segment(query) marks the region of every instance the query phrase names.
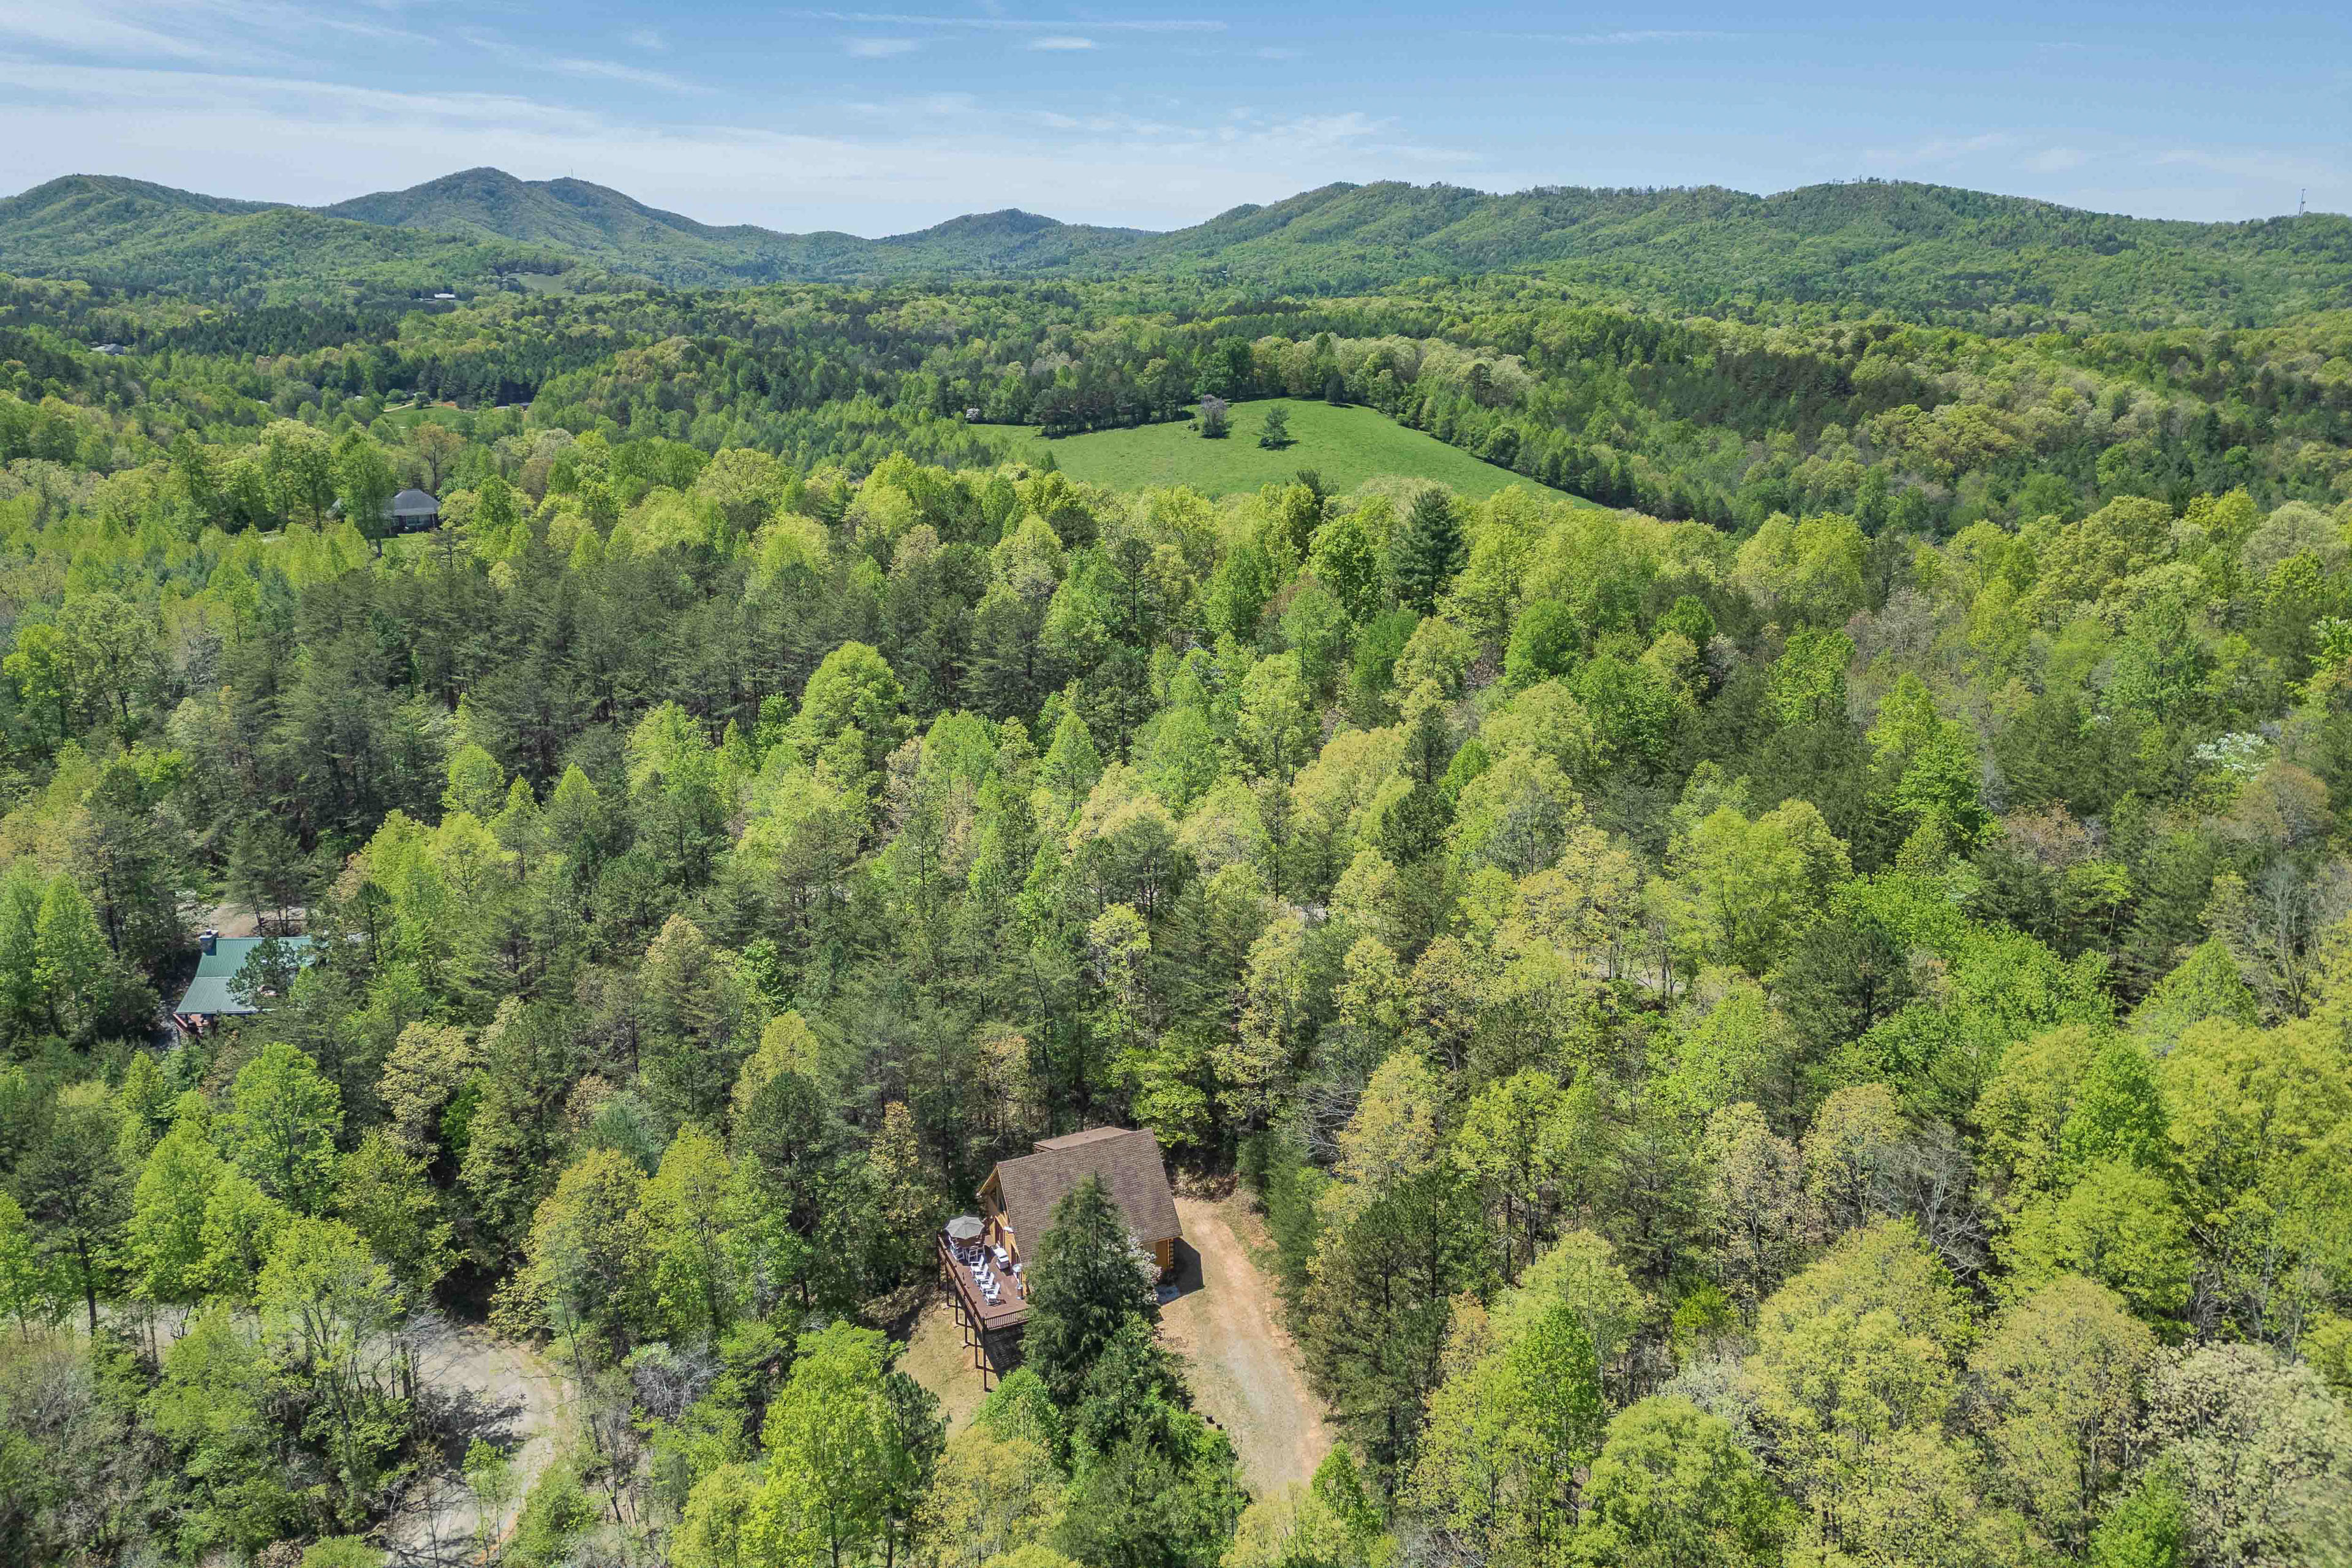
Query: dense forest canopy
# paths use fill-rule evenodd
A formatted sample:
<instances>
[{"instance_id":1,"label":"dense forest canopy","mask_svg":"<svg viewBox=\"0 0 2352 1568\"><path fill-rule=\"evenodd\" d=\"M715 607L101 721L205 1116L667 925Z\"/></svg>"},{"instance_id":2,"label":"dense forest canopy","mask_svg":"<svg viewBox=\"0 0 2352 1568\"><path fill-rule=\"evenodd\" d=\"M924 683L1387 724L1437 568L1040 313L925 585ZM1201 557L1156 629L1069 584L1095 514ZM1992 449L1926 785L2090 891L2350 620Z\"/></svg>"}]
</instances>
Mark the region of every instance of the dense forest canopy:
<instances>
[{"instance_id":1,"label":"dense forest canopy","mask_svg":"<svg viewBox=\"0 0 2352 1568\"><path fill-rule=\"evenodd\" d=\"M430 1546L534 1568L661 1561L693 1568L1533 1568L1802 1563L2233 1568L2346 1560L2352 1509L2352 324L2338 311L2139 327L1838 306L1767 279L1769 310L1664 309L1675 277L1609 296L1562 274L1278 287L1231 276L488 294L443 310L132 290L103 273L0 281L0 1562L364 1565ZM1082 1185L1038 1241L1027 1363L954 1423L901 1358L937 1267L931 1237L1000 1158L1104 1123L1150 1127L1185 1184L1242 1183L1334 1449L1307 1486L1255 1487L1167 1342L1110 1199ZM1530 480L1475 502L1405 474L1334 493L1301 447L1297 480L1228 498L1081 485L1056 468L1054 440L1277 396L1366 405ZM456 1332L531 1355L569 1392L562 1428L520 1449L434 1370ZM173 1029L205 926L242 916L266 936L234 986L247 1014ZM438 500L436 532L391 537L385 503L410 486Z\"/></svg>"}]
</instances>

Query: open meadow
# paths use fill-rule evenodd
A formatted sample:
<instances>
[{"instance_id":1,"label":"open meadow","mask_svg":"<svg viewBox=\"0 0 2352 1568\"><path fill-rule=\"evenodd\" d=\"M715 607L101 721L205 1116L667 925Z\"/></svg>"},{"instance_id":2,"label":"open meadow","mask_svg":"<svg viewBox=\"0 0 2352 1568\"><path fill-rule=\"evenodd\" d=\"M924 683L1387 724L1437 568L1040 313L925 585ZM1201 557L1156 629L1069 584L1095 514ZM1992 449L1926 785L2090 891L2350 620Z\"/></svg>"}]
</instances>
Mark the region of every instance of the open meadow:
<instances>
[{"instance_id":1,"label":"open meadow","mask_svg":"<svg viewBox=\"0 0 2352 1568\"><path fill-rule=\"evenodd\" d=\"M1205 439L1190 422L1150 425L1038 441L1063 470L1076 479L1128 490L1183 484L1213 497L1255 490L1266 483L1288 483L1302 468L1317 470L1329 493L1347 494L1370 479L1400 475L1443 484L1465 496L1483 500L1515 483L1532 485L1536 482L1396 422L1373 408L1278 397L1234 405L1228 436ZM1289 443L1279 448L1263 448L1257 442L1267 409L1283 408L1289 425Z\"/></svg>"}]
</instances>

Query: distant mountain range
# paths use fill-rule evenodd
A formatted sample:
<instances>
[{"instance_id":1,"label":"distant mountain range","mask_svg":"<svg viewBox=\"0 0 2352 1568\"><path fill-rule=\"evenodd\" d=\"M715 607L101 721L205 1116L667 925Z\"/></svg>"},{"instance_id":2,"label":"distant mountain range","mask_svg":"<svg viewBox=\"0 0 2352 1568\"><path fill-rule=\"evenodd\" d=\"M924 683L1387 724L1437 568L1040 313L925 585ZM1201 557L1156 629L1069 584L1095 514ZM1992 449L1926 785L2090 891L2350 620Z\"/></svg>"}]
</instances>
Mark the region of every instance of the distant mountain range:
<instances>
[{"instance_id":1,"label":"distant mountain range","mask_svg":"<svg viewBox=\"0 0 2352 1568\"><path fill-rule=\"evenodd\" d=\"M2021 198L1897 181L1822 184L1762 197L1715 187L1644 190L1547 188L1500 195L1446 186L1332 184L1169 233L1066 224L1013 209L961 217L914 233L879 238L703 224L583 180L527 181L483 167L317 209L224 199L114 176L68 175L0 202L0 270L236 300L370 299L432 291L655 284L690 288L919 279L1172 276L1310 293L1362 290L1415 278L1522 269L1685 310L1815 302L1952 320L2066 311L2122 323L2256 323L2306 310L2352 305L2352 221L2333 214L2241 224L2191 224L2095 214Z\"/></svg>"},{"instance_id":2,"label":"distant mountain range","mask_svg":"<svg viewBox=\"0 0 2352 1568\"><path fill-rule=\"evenodd\" d=\"M1072 226L1015 210L961 217L914 234L871 240L839 232L789 234L747 225L716 226L643 205L620 192L572 178L528 183L492 168L478 167L405 190L362 196L322 209L326 216L375 225L471 237L486 243L520 242L563 251L613 269L683 286L824 280L919 272L1032 272L1054 269L1087 252L1113 250L1151 237L1141 231Z\"/></svg>"}]
</instances>

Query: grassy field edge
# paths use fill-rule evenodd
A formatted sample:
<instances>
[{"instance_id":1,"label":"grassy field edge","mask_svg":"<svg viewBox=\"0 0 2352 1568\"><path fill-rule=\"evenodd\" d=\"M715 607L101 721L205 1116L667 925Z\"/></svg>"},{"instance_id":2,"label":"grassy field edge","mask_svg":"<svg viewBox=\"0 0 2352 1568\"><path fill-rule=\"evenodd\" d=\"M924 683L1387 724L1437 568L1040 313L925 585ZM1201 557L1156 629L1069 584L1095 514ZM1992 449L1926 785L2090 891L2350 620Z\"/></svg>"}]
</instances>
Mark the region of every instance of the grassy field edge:
<instances>
[{"instance_id":1,"label":"grassy field edge","mask_svg":"<svg viewBox=\"0 0 2352 1568\"><path fill-rule=\"evenodd\" d=\"M1157 424L1033 441L1034 450L1052 453L1058 467L1074 479L1128 490L1182 484L1213 497L1255 490L1268 483L1288 483L1301 468L1315 468L1333 493L1345 493L1373 479L1398 475L1443 484L1466 496L1481 500L1517 483L1555 495L1565 494L1393 421L1375 409L1281 397L1234 405L1229 436L1205 439L1188 423ZM1291 440L1279 449L1257 444L1267 410L1279 407L1286 414Z\"/></svg>"}]
</instances>

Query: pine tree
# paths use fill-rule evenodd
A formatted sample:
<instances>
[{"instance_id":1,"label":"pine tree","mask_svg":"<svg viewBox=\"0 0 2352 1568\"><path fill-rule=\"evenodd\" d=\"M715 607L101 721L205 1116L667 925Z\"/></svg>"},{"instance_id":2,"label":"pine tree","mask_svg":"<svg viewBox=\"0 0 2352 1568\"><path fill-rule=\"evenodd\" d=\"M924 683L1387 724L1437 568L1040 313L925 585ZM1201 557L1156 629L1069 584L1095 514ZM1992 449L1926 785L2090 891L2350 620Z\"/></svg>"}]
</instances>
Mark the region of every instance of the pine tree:
<instances>
[{"instance_id":1,"label":"pine tree","mask_svg":"<svg viewBox=\"0 0 2352 1568\"><path fill-rule=\"evenodd\" d=\"M1467 558L1461 525L1448 493L1433 485L1416 495L1394 546L1394 573L1401 603L1426 614L1433 609Z\"/></svg>"},{"instance_id":2,"label":"pine tree","mask_svg":"<svg viewBox=\"0 0 2352 1568\"><path fill-rule=\"evenodd\" d=\"M17 1039L38 1033L46 1026L47 1015L38 973L38 922L44 894L38 873L27 858L19 858L10 867L5 883L0 883L0 1037Z\"/></svg>"},{"instance_id":3,"label":"pine tree","mask_svg":"<svg viewBox=\"0 0 2352 1568\"><path fill-rule=\"evenodd\" d=\"M120 1246L129 1215L131 1184L119 1157L121 1115L102 1082L71 1084L60 1090L16 1173L16 1190L52 1279L84 1300L90 1333L97 1333L99 1295L110 1293L118 1278Z\"/></svg>"},{"instance_id":4,"label":"pine tree","mask_svg":"<svg viewBox=\"0 0 2352 1568\"><path fill-rule=\"evenodd\" d=\"M1031 1313L1024 1338L1024 1358L1065 1408L1074 1407L1088 1373L1120 1328L1132 1318L1158 1322L1157 1297L1142 1270L1124 1217L1099 1177L1090 1177L1055 1205L1050 1226L1028 1264Z\"/></svg>"},{"instance_id":5,"label":"pine tree","mask_svg":"<svg viewBox=\"0 0 2352 1568\"><path fill-rule=\"evenodd\" d=\"M54 1032L72 1038L94 1032L105 1016L112 995L113 960L89 903L70 879L61 874L51 880L42 899L37 927L37 984L47 1006L48 1025Z\"/></svg>"}]
</instances>

